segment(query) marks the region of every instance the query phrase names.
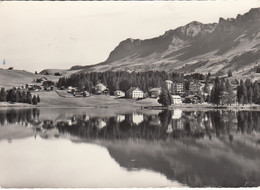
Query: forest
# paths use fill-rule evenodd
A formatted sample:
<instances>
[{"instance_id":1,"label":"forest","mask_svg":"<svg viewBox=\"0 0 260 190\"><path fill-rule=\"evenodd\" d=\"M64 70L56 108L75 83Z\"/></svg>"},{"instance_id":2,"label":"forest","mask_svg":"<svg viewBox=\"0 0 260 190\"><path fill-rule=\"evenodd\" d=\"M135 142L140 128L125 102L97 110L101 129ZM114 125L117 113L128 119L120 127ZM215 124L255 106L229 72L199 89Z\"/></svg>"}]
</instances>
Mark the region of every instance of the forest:
<instances>
[{"instance_id":1,"label":"forest","mask_svg":"<svg viewBox=\"0 0 260 190\"><path fill-rule=\"evenodd\" d=\"M26 91L14 88L6 90L4 89L6 88L1 88L0 95L0 102L8 102L15 103L13 102L26 103L36 105L40 102L40 98L39 95L32 95L28 90L26 93Z\"/></svg>"},{"instance_id":2,"label":"forest","mask_svg":"<svg viewBox=\"0 0 260 190\"><path fill-rule=\"evenodd\" d=\"M111 94L116 90L121 90L125 92L131 87L138 87L145 92L148 92L151 88L164 86L164 80L171 80L177 82L181 82L195 80L204 80L204 75L197 73L185 76L182 74L171 72L173 73L169 73L162 71L158 71L136 72L131 72L131 73L124 71L113 72L111 71L104 72L99 72L83 73L71 75L70 77L61 77L57 83L57 88L64 86L66 87L71 86L77 87L81 90L87 90L90 92L92 92L94 86L100 82L107 86Z\"/></svg>"}]
</instances>

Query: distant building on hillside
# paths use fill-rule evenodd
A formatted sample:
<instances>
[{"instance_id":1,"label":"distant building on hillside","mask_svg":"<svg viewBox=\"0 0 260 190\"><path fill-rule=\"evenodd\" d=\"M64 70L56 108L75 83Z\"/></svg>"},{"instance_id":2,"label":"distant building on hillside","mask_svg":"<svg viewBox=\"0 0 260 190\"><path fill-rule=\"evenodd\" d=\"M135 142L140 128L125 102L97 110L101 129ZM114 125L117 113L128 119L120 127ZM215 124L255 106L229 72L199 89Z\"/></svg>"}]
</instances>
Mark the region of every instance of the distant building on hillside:
<instances>
[{"instance_id":1,"label":"distant building on hillside","mask_svg":"<svg viewBox=\"0 0 260 190\"><path fill-rule=\"evenodd\" d=\"M67 92L70 93L74 93L74 92L79 90L77 89L79 88L70 86L67 88Z\"/></svg>"},{"instance_id":2,"label":"distant building on hillside","mask_svg":"<svg viewBox=\"0 0 260 190\"><path fill-rule=\"evenodd\" d=\"M120 90L116 90L114 93L115 96L120 97L125 97L125 93L124 92Z\"/></svg>"},{"instance_id":3,"label":"distant building on hillside","mask_svg":"<svg viewBox=\"0 0 260 190\"><path fill-rule=\"evenodd\" d=\"M188 95L190 96L186 96L184 102L187 103L197 104L198 103L202 103L203 101L202 97L201 97L197 95Z\"/></svg>"},{"instance_id":4,"label":"distant building on hillside","mask_svg":"<svg viewBox=\"0 0 260 190\"><path fill-rule=\"evenodd\" d=\"M172 95L172 104L182 104L182 101L180 96L178 95Z\"/></svg>"},{"instance_id":5,"label":"distant building on hillside","mask_svg":"<svg viewBox=\"0 0 260 190\"><path fill-rule=\"evenodd\" d=\"M165 85L167 90L171 92L172 90L172 86L173 82L170 80L165 80Z\"/></svg>"},{"instance_id":6,"label":"distant building on hillside","mask_svg":"<svg viewBox=\"0 0 260 190\"><path fill-rule=\"evenodd\" d=\"M191 82L189 86L189 91L191 94L195 94L201 92L201 90L203 86L200 82L194 81L196 82Z\"/></svg>"},{"instance_id":7,"label":"distant building on hillside","mask_svg":"<svg viewBox=\"0 0 260 190\"><path fill-rule=\"evenodd\" d=\"M153 88L148 92L150 92L150 96L151 98L155 98L159 97L159 96L161 92L161 88Z\"/></svg>"},{"instance_id":8,"label":"distant building on hillside","mask_svg":"<svg viewBox=\"0 0 260 190\"><path fill-rule=\"evenodd\" d=\"M96 94L102 94L102 92L104 92L107 88L104 84L100 83L99 83L95 86L95 90Z\"/></svg>"},{"instance_id":9,"label":"distant building on hillside","mask_svg":"<svg viewBox=\"0 0 260 190\"><path fill-rule=\"evenodd\" d=\"M182 82L175 82L177 83L173 83L172 86L172 93L175 94L180 94L184 93L184 86Z\"/></svg>"},{"instance_id":10,"label":"distant building on hillside","mask_svg":"<svg viewBox=\"0 0 260 190\"><path fill-rule=\"evenodd\" d=\"M144 92L138 88L136 87L131 87L126 93L126 97L129 98L137 99L140 98L144 98Z\"/></svg>"}]
</instances>

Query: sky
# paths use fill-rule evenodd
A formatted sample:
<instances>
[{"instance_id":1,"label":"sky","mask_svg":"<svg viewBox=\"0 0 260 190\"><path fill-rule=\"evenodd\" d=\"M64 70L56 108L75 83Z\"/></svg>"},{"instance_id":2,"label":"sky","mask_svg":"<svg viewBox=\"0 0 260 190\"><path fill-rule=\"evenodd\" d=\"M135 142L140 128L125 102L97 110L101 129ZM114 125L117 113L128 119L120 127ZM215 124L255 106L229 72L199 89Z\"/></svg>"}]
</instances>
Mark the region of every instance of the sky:
<instances>
[{"instance_id":1,"label":"sky","mask_svg":"<svg viewBox=\"0 0 260 190\"><path fill-rule=\"evenodd\" d=\"M104 61L108 58L110 52L122 41L128 38L139 39L146 39L156 37L162 35L168 30L177 28L195 20L204 23L218 22L219 17L228 18L234 18L239 14L243 14L247 12L252 8L260 7L260 0L220 0L216 1L102 1L15 1L0 1L0 68L14 67L16 69L31 71L40 71L47 68L63 69L67 69L74 65L89 65L98 63ZM5 59L5 65L2 64Z\"/></svg>"}]
</instances>

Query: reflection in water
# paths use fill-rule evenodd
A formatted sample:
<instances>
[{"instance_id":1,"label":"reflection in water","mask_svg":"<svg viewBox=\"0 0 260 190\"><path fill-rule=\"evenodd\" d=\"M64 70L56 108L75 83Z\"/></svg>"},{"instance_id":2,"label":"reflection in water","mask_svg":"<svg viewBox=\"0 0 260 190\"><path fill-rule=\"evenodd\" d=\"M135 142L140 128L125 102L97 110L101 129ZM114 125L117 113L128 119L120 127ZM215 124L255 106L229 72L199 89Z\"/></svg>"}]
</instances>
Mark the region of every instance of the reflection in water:
<instances>
[{"instance_id":1,"label":"reflection in water","mask_svg":"<svg viewBox=\"0 0 260 190\"><path fill-rule=\"evenodd\" d=\"M237 112L225 110L211 111L200 111L164 110L156 114L145 114L141 112L122 114L108 117L96 116L91 116L87 114L79 114L60 120L42 120L40 116L40 110L36 109L30 109L26 110L16 110L0 111L1 126L4 127L8 124L18 124L26 126L32 125L36 135L46 139L52 137L68 137L74 142L87 142L101 145L107 149L110 155L121 167L126 168L130 171L145 169L151 171L159 172L164 175L169 179L192 187L215 186L227 187L260 186L260 112L256 111L239 111Z\"/></svg>"}]
</instances>

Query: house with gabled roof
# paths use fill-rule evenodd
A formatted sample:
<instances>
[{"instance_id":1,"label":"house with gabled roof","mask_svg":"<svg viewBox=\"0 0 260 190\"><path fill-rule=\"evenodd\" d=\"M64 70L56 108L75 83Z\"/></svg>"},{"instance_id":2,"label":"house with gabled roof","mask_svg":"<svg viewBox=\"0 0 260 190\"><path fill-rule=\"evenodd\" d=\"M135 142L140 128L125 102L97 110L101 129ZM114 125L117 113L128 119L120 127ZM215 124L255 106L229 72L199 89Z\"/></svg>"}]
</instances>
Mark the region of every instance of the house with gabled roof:
<instances>
[{"instance_id":1,"label":"house with gabled roof","mask_svg":"<svg viewBox=\"0 0 260 190\"><path fill-rule=\"evenodd\" d=\"M128 98L136 99L143 98L144 98L144 92L137 87L131 87L128 91L127 89L126 96Z\"/></svg>"}]
</instances>

